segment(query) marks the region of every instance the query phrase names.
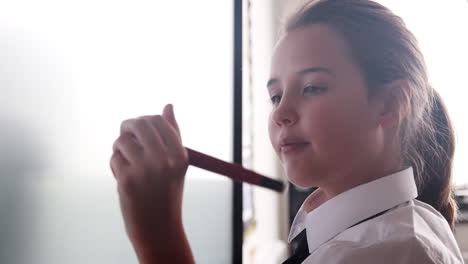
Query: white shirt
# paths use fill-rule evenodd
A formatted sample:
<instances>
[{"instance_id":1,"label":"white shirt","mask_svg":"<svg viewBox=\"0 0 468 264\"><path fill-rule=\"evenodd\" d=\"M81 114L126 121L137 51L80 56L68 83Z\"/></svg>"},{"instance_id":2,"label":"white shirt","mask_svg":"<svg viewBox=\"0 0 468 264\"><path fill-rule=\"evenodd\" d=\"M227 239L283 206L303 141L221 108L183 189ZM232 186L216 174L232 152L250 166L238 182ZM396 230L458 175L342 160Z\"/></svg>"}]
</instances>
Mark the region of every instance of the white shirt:
<instances>
[{"instance_id":1,"label":"white shirt","mask_svg":"<svg viewBox=\"0 0 468 264\"><path fill-rule=\"evenodd\" d=\"M301 206L292 224L289 236L289 242L305 229L310 255L301 263L306 264L377 264L429 263L446 264L464 264L462 256L449 225L443 216L431 206L415 199L418 194L411 167L401 171L355 187L342 193L323 203L308 213L304 210L304 204L308 202L320 204L321 195L320 188L312 193ZM352 225L388 209L389 210L383 214L357 225Z\"/></svg>"}]
</instances>

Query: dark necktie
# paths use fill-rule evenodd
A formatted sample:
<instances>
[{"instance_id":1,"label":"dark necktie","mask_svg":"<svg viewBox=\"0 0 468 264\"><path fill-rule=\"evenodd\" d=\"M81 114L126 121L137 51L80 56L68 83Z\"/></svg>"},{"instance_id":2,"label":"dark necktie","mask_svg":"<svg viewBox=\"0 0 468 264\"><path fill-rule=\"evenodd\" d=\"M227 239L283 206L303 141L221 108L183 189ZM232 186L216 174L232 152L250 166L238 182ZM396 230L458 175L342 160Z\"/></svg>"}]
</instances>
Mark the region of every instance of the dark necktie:
<instances>
[{"instance_id":1,"label":"dark necktie","mask_svg":"<svg viewBox=\"0 0 468 264\"><path fill-rule=\"evenodd\" d=\"M310 255L307 241L307 237L305 233L305 228L298 236L300 240L300 241L293 255L281 264L300 264ZM388 211L390 209L388 209L384 211L365 219L349 227L350 228L364 222L381 215Z\"/></svg>"},{"instance_id":2,"label":"dark necktie","mask_svg":"<svg viewBox=\"0 0 468 264\"><path fill-rule=\"evenodd\" d=\"M299 243L293 255L281 264L299 264L301 263L310 255L308 247L307 238L305 229L297 236L301 238L299 238Z\"/></svg>"}]
</instances>

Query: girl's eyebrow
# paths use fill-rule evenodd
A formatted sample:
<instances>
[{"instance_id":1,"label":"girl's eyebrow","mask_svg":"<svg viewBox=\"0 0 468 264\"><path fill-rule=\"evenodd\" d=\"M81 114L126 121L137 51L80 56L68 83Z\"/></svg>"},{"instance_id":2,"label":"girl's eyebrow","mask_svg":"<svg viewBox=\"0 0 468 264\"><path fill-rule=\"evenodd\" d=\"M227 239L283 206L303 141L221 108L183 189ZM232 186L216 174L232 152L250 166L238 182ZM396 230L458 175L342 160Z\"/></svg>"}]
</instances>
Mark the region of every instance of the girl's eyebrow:
<instances>
[{"instance_id":1,"label":"girl's eyebrow","mask_svg":"<svg viewBox=\"0 0 468 264\"><path fill-rule=\"evenodd\" d=\"M329 68L321 67L309 67L311 68L306 68L295 73L299 75L304 75L309 73L324 72L333 75L333 73ZM271 78L267 83L267 88L271 88L270 87L280 81L276 78Z\"/></svg>"},{"instance_id":2,"label":"girl's eyebrow","mask_svg":"<svg viewBox=\"0 0 468 264\"><path fill-rule=\"evenodd\" d=\"M297 74L302 75L313 72L324 72L332 75L333 74L331 70L329 68L321 67L310 67L312 68L308 68L298 71Z\"/></svg>"}]
</instances>

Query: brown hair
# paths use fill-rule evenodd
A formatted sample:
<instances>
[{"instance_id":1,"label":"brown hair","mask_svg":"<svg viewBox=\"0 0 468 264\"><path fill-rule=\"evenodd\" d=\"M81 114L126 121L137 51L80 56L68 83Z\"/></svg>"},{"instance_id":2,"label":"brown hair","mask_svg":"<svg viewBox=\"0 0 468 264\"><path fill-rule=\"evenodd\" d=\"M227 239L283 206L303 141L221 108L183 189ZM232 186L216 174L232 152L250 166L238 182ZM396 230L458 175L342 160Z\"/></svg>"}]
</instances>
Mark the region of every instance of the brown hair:
<instances>
[{"instance_id":1,"label":"brown hair","mask_svg":"<svg viewBox=\"0 0 468 264\"><path fill-rule=\"evenodd\" d=\"M455 214L457 208L453 198L453 194L451 182L451 170L454 151L454 138L452 126L445 107L439 95L429 84L424 59L414 35L407 29L402 19L380 4L369 0L310 0L289 16L282 28L281 35L298 28L313 24L325 24L330 26L342 35L348 44L354 63L361 69L367 84L369 97L381 94L383 85L396 80L407 80L409 88L404 91L407 108L407 115L401 119L399 126L400 144L401 153L404 166L412 166L419 195L416 199L431 205L443 215L453 230Z\"/></svg>"}]
</instances>

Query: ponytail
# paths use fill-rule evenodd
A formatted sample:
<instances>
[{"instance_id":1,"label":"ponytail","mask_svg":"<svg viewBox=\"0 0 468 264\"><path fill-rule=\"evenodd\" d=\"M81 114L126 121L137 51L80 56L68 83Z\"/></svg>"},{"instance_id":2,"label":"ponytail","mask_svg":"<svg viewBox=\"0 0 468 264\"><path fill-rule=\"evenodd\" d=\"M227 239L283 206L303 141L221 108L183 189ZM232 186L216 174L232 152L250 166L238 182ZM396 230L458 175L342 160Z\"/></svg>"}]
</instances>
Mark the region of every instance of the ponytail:
<instances>
[{"instance_id":1,"label":"ponytail","mask_svg":"<svg viewBox=\"0 0 468 264\"><path fill-rule=\"evenodd\" d=\"M418 189L419 195L417 199L432 206L443 215L453 231L457 206L453 197L451 181L452 180L451 173L455 142L452 125L448 115L447 110L439 94L434 89L432 106L429 111L427 122L431 124L433 129L422 131L420 136L415 138L417 141L413 149L409 151L413 157L409 158L411 165L415 171L415 177L418 184Z\"/></svg>"}]
</instances>

